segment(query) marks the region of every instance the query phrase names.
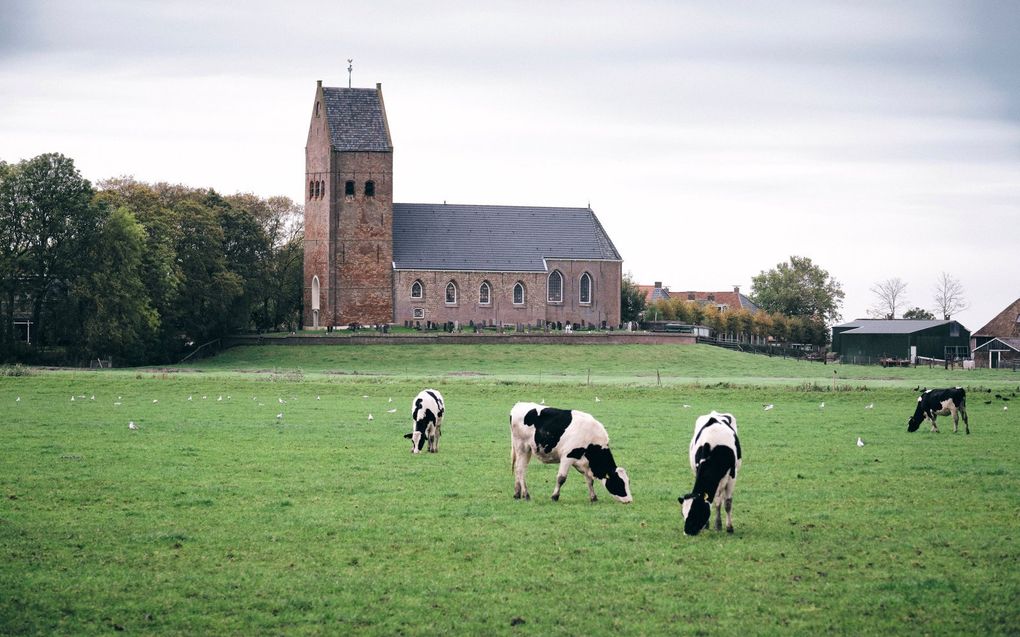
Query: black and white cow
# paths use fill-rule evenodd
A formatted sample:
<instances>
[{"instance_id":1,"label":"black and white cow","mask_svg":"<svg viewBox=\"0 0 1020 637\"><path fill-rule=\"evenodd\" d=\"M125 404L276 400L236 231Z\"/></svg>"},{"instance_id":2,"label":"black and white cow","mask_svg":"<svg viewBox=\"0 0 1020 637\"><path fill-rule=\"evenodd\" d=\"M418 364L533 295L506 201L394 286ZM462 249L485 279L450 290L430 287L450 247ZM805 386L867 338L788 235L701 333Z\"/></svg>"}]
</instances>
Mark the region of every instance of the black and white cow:
<instances>
[{"instance_id":1,"label":"black and white cow","mask_svg":"<svg viewBox=\"0 0 1020 637\"><path fill-rule=\"evenodd\" d=\"M732 499L735 482L741 463L741 450L735 418L730 414L721 414L714 411L697 419L689 450L690 464L695 476L695 482L691 492L678 498L684 520L684 535L695 535L708 526L711 518L711 507L714 503L717 510L716 530L721 530L722 505L725 504L727 533L732 533Z\"/></svg>"},{"instance_id":2,"label":"black and white cow","mask_svg":"<svg viewBox=\"0 0 1020 637\"><path fill-rule=\"evenodd\" d=\"M412 405L412 418L414 425L412 431L404 436L412 441L411 453L418 454L428 440L428 452L433 453L438 452L438 444L440 436L440 429L445 411L443 398L437 390L431 389L425 389L418 394Z\"/></svg>"},{"instance_id":3,"label":"black and white cow","mask_svg":"<svg viewBox=\"0 0 1020 637\"><path fill-rule=\"evenodd\" d=\"M960 387L950 389L936 389L926 390L919 396L915 413L908 421L908 432L915 432L926 418L931 421L931 432L939 432L935 421L938 415L953 415L954 433L958 431L958 418L962 415L965 425L965 432L969 435L969 424L966 409L966 391Z\"/></svg>"},{"instance_id":4,"label":"black and white cow","mask_svg":"<svg viewBox=\"0 0 1020 637\"><path fill-rule=\"evenodd\" d=\"M557 501L571 465L585 476L591 502L597 501L593 485L594 478L601 480L609 493L622 503L632 502L628 475L622 467L618 467L609 448L608 434L602 424L589 414L580 411L559 409L533 403L519 402L512 408L510 416L511 442L511 461L515 478L514 499L530 499L525 480L527 467L533 454L545 464L558 463L557 481L551 500Z\"/></svg>"}]
</instances>

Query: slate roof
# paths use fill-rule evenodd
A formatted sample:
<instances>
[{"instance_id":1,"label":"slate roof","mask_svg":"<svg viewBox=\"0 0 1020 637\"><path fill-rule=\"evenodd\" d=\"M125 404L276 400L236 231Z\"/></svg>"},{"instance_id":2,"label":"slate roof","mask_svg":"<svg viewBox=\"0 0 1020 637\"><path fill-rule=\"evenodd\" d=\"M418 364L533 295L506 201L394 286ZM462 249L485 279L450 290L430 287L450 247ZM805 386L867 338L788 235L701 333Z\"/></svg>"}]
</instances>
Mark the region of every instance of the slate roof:
<instances>
[{"instance_id":1,"label":"slate roof","mask_svg":"<svg viewBox=\"0 0 1020 637\"><path fill-rule=\"evenodd\" d=\"M860 319L835 327L839 328L849 328L841 334L908 334L954 322L950 320L925 320L895 319L891 320L883 319Z\"/></svg>"},{"instance_id":2,"label":"slate roof","mask_svg":"<svg viewBox=\"0 0 1020 637\"><path fill-rule=\"evenodd\" d=\"M393 256L396 269L475 271L546 272L545 258L561 259L622 261L622 258L593 212L586 208L428 204L408 204L394 203L393 208Z\"/></svg>"},{"instance_id":3,"label":"slate roof","mask_svg":"<svg viewBox=\"0 0 1020 637\"><path fill-rule=\"evenodd\" d=\"M376 89L322 87L322 92L330 130L332 147L337 151L393 151L386 122L380 91Z\"/></svg>"}]
</instances>

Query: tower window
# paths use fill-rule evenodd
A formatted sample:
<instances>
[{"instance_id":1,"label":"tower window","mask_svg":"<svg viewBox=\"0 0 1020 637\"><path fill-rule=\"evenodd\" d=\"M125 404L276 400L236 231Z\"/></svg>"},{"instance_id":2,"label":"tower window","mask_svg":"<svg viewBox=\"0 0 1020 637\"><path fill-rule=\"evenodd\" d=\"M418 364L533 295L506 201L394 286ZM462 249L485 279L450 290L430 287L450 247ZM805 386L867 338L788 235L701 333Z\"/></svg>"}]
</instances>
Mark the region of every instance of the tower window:
<instances>
[{"instance_id":1,"label":"tower window","mask_svg":"<svg viewBox=\"0 0 1020 637\"><path fill-rule=\"evenodd\" d=\"M318 183L318 190L319 196L320 198L324 196L325 186L325 182L320 180Z\"/></svg>"},{"instance_id":2,"label":"tower window","mask_svg":"<svg viewBox=\"0 0 1020 637\"><path fill-rule=\"evenodd\" d=\"M453 305L457 303L457 287L454 282L450 281L446 287L445 302L448 305Z\"/></svg>"},{"instance_id":3,"label":"tower window","mask_svg":"<svg viewBox=\"0 0 1020 637\"><path fill-rule=\"evenodd\" d=\"M355 193L355 184L353 180L349 180L345 182L345 196L349 197L353 197Z\"/></svg>"},{"instance_id":4,"label":"tower window","mask_svg":"<svg viewBox=\"0 0 1020 637\"><path fill-rule=\"evenodd\" d=\"M314 115L317 119L320 115L320 102L316 101L314 109Z\"/></svg>"},{"instance_id":5,"label":"tower window","mask_svg":"<svg viewBox=\"0 0 1020 637\"><path fill-rule=\"evenodd\" d=\"M591 291L592 287L592 277L586 272L581 275L579 283L579 302L582 304L590 304L592 301L592 295Z\"/></svg>"},{"instance_id":6,"label":"tower window","mask_svg":"<svg viewBox=\"0 0 1020 637\"><path fill-rule=\"evenodd\" d=\"M548 278L548 294L547 298L550 303L561 303L563 299L563 275L558 271L553 271Z\"/></svg>"},{"instance_id":7,"label":"tower window","mask_svg":"<svg viewBox=\"0 0 1020 637\"><path fill-rule=\"evenodd\" d=\"M489 305L491 302L491 288L490 284L486 281L481 283L479 290L479 304L484 305Z\"/></svg>"},{"instance_id":8,"label":"tower window","mask_svg":"<svg viewBox=\"0 0 1020 637\"><path fill-rule=\"evenodd\" d=\"M423 299L423 285L419 280L415 280L411 287L411 299L419 300Z\"/></svg>"},{"instance_id":9,"label":"tower window","mask_svg":"<svg viewBox=\"0 0 1020 637\"><path fill-rule=\"evenodd\" d=\"M425 312L424 308L413 308L413 319L421 319L425 318Z\"/></svg>"},{"instance_id":10,"label":"tower window","mask_svg":"<svg viewBox=\"0 0 1020 637\"><path fill-rule=\"evenodd\" d=\"M519 281L514 285L513 292L512 301L514 305L523 305L525 302L525 289L523 283Z\"/></svg>"},{"instance_id":11,"label":"tower window","mask_svg":"<svg viewBox=\"0 0 1020 637\"><path fill-rule=\"evenodd\" d=\"M370 180L365 182L364 193L366 197L375 197L375 182Z\"/></svg>"}]
</instances>

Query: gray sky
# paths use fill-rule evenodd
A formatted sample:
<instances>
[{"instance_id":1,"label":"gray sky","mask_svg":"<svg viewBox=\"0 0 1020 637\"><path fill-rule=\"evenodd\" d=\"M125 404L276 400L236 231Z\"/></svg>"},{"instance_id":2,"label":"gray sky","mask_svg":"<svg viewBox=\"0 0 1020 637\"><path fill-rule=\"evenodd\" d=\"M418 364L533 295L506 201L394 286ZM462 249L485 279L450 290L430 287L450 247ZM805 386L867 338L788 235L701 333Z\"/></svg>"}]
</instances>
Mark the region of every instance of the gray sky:
<instances>
[{"instance_id":1,"label":"gray sky","mask_svg":"<svg viewBox=\"0 0 1020 637\"><path fill-rule=\"evenodd\" d=\"M932 288L941 270L961 279L972 307L954 317L975 331L1020 295L1020 1L900 2L687 2L659 1L369 2L154 0L0 0L0 158L12 163L45 152L65 153L93 182L117 175L303 200L304 147L316 80L331 86L347 86L347 58L354 58L354 86L382 84L394 146L395 201L593 207L640 284L659 280L676 290L749 290L751 277L795 255L809 256L840 282L846 292L843 320L863 317L875 301L869 287L893 276L907 282L908 304L932 309Z\"/></svg>"}]
</instances>

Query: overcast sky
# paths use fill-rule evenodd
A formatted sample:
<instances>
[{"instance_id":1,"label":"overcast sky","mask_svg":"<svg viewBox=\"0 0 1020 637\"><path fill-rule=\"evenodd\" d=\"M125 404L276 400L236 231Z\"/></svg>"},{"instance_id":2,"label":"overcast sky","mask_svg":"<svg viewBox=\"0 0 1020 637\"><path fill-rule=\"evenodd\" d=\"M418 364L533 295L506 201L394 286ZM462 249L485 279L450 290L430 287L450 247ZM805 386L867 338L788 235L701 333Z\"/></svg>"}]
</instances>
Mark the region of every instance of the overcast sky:
<instances>
[{"instance_id":1,"label":"overcast sky","mask_svg":"<svg viewBox=\"0 0 1020 637\"><path fill-rule=\"evenodd\" d=\"M68 155L92 182L118 176L304 200L304 147L317 79L329 86L348 86L347 58L354 58L353 86L370 87L382 83L394 147L395 202L592 206L639 284L661 281L675 290L750 290L751 277L795 255L808 256L838 280L846 291L843 320L863 317L876 300L868 288L894 276L906 281L908 304L933 309L932 290L942 270L962 281L971 307L954 318L976 331L1020 294L1020 1L898 2L695 2L651 1L363 2L159 0L0 0L0 158L11 163L50 151Z\"/></svg>"}]
</instances>

